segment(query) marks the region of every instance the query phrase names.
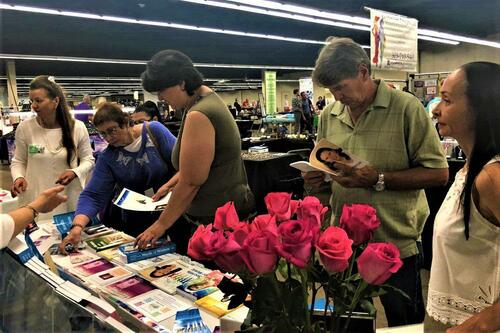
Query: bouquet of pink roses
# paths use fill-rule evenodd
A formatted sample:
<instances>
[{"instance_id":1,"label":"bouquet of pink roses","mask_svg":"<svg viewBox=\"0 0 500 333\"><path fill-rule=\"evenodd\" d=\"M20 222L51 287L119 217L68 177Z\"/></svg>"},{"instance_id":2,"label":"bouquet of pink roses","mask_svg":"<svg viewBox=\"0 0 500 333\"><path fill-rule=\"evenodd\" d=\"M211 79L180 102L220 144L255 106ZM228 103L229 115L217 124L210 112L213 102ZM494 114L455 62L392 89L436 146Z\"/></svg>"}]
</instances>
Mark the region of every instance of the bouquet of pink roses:
<instances>
[{"instance_id":1,"label":"bouquet of pink roses","mask_svg":"<svg viewBox=\"0 0 500 333\"><path fill-rule=\"evenodd\" d=\"M229 202L217 210L214 223L206 226L200 225L189 241L188 254L196 260L213 260L223 270L239 275L245 284L234 288L228 280L220 285L221 290L227 294L233 294L230 305L235 307L244 302L248 292L252 299L245 303L250 309L247 319L242 326L243 330L255 332L300 332L345 331L349 325L350 313L359 306L373 315L375 311L369 298L382 294L386 288L392 288L382 284L402 266L397 247L390 243L369 243L375 230L380 224L375 209L368 205L358 204L344 206L339 226L329 226L322 230L322 219L327 210L316 197L306 197L301 201L291 200L291 193L270 193L265 198L268 214L256 216L252 222L240 222L233 203ZM323 320L311 323L313 307L309 308L309 301L314 306L316 296L322 288L326 299ZM340 328L340 317L345 315L348 318ZM353 272L355 262L357 267L357 273Z\"/></svg>"}]
</instances>

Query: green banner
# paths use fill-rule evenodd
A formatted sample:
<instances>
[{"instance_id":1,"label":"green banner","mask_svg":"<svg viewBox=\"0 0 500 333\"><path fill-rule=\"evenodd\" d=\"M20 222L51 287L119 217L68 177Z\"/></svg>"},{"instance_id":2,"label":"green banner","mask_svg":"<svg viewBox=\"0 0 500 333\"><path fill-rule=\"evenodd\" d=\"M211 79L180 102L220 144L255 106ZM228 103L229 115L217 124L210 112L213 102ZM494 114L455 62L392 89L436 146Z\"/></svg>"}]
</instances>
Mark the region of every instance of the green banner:
<instances>
[{"instance_id":1,"label":"green banner","mask_svg":"<svg viewBox=\"0 0 500 333\"><path fill-rule=\"evenodd\" d=\"M266 108L266 112L269 116L276 113L276 72L274 71L265 71L265 96Z\"/></svg>"}]
</instances>

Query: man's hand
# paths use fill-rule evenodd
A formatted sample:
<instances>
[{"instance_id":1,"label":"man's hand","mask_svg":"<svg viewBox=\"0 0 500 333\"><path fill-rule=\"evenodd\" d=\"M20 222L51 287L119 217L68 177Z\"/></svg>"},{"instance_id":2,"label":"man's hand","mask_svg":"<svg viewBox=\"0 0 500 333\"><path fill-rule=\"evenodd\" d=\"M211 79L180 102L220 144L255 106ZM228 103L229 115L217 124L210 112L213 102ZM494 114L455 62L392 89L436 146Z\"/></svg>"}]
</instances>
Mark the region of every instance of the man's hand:
<instances>
[{"instance_id":1,"label":"man's hand","mask_svg":"<svg viewBox=\"0 0 500 333\"><path fill-rule=\"evenodd\" d=\"M11 193L13 197L15 197L26 190L28 185L28 184L25 178L21 177L18 177L14 182L11 188Z\"/></svg>"},{"instance_id":2,"label":"man's hand","mask_svg":"<svg viewBox=\"0 0 500 333\"><path fill-rule=\"evenodd\" d=\"M310 172L302 172L301 175L304 180L304 183L305 187L308 187L312 189L318 189L324 182L325 177L325 173L318 171L312 171Z\"/></svg>"},{"instance_id":3,"label":"man's hand","mask_svg":"<svg viewBox=\"0 0 500 333\"><path fill-rule=\"evenodd\" d=\"M73 179L77 177L74 171L68 170L59 175L59 176L55 183L57 184L64 185L68 185Z\"/></svg>"},{"instance_id":4,"label":"man's hand","mask_svg":"<svg viewBox=\"0 0 500 333\"><path fill-rule=\"evenodd\" d=\"M29 205L34 208L37 212L42 213L46 213L51 211L63 202L67 201L67 196L58 194L65 189L63 186L57 186L52 188L51 188L44 191Z\"/></svg>"},{"instance_id":5,"label":"man's hand","mask_svg":"<svg viewBox=\"0 0 500 333\"><path fill-rule=\"evenodd\" d=\"M165 232L167 229L167 227L157 220L155 223L154 223L147 229L136 238L135 244L138 248L142 249L146 248L148 244L152 244L156 242Z\"/></svg>"},{"instance_id":6,"label":"man's hand","mask_svg":"<svg viewBox=\"0 0 500 333\"><path fill-rule=\"evenodd\" d=\"M378 177L378 173L375 169L370 166L366 166L360 169L355 168L342 164L338 163L334 163L334 167L342 173L338 176L331 175L332 179L339 184L344 187L349 188L369 188L376 184Z\"/></svg>"}]
</instances>

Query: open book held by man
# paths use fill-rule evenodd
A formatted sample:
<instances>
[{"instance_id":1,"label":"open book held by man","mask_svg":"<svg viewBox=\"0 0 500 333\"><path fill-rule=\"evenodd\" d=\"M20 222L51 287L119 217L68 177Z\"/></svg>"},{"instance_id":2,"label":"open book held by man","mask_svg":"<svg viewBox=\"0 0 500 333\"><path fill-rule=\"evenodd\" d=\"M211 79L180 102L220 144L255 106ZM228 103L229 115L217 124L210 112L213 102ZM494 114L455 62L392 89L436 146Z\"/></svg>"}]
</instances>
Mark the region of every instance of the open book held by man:
<instances>
[{"instance_id":1,"label":"open book held by man","mask_svg":"<svg viewBox=\"0 0 500 333\"><path fill-rule=\"evenodd\" d=\"M315 146L309 157L309 162L305 161L300 161L292 163L289 165L304 172L319 171L336 176L341 175L341 171L336 168L334 164L343 164L353 168L361 168L369 164L367 161L363 160L356 156L343 150L343 149L325 139L321 139Z\"/></svg>"}]
</instances>

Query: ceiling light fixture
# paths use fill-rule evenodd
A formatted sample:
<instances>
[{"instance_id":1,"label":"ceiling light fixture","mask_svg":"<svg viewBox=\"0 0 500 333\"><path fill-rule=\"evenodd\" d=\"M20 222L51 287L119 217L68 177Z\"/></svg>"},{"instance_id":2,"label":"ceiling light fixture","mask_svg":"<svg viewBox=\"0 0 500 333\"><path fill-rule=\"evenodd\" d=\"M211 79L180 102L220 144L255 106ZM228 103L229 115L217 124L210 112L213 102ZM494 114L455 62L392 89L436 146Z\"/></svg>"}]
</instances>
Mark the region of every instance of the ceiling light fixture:
<instances>
[{"instance_id":1,"label":"ceiling light fixture","mask_svg":"<svg viewBox=\"0 0 500 333\"><path fill-rule=\"evenodd\" d=\"M57 56L25 55L15 54L0 54L0 59L36 60L45 61L61 61L78 62L97 63L118 64L122 64L145 65L147 61L135 60L111 59L75 57ZM285 66L263 65L235 64L226 64L204 63L194 63L194 67L217 68L251 69L287 70L297 70L312 71L315 67L295 66Z\"/></svg>"},{"instance_id":2,"label":"ceiling light fixture","mask_svg":"<svg viewBox=\"0 0 500 333\"><path fill-rule=\"evenodd\" d=\"M205 32L240 36L276 40L299 43L316 44L325 45L324 41L313 40L275 35L246 32L232 30L220 29L196 26L166 22L143 20L139 20L121 17L83 13L79 12L55 10L51 9L27 6L12 5L3 3L5 4L0 4L0 9L28 12L40 14L45 14L81 18L105 21L119 22L124 23L164 27L177 29L192 30Z\"/></svg>"},{"instance_id":3,"label":"ceiling light fixture","mask_svg":"<svg viewBox=\"0 0 500 333\"><path fill-rule=\"evenodd\" d=\"M181 0L181 1L206 5L243 11L272 16L286 17L291 19L321 24L333 25L331 19L335 23L340 23L344 22L351 23L356 23L358 27L342 26L349 29L353 29L370 31L370 19L356 16L352 16L305 7L272 1L264 0L252 0L250 4L245 0L227 0L223 1L205 0ZM496 42L446 33L428 29L418 29L418 39L425 40L447 44L458 45L456 42L463 42L500 48L500 43ZM317 18L324 18L328 21L322 20ZM285 12L293 13L287 15ZM433 39L427 37L437 37ZM294 14L295 13L300 13L300 15Z\"/></svg>"}]
</instances>

